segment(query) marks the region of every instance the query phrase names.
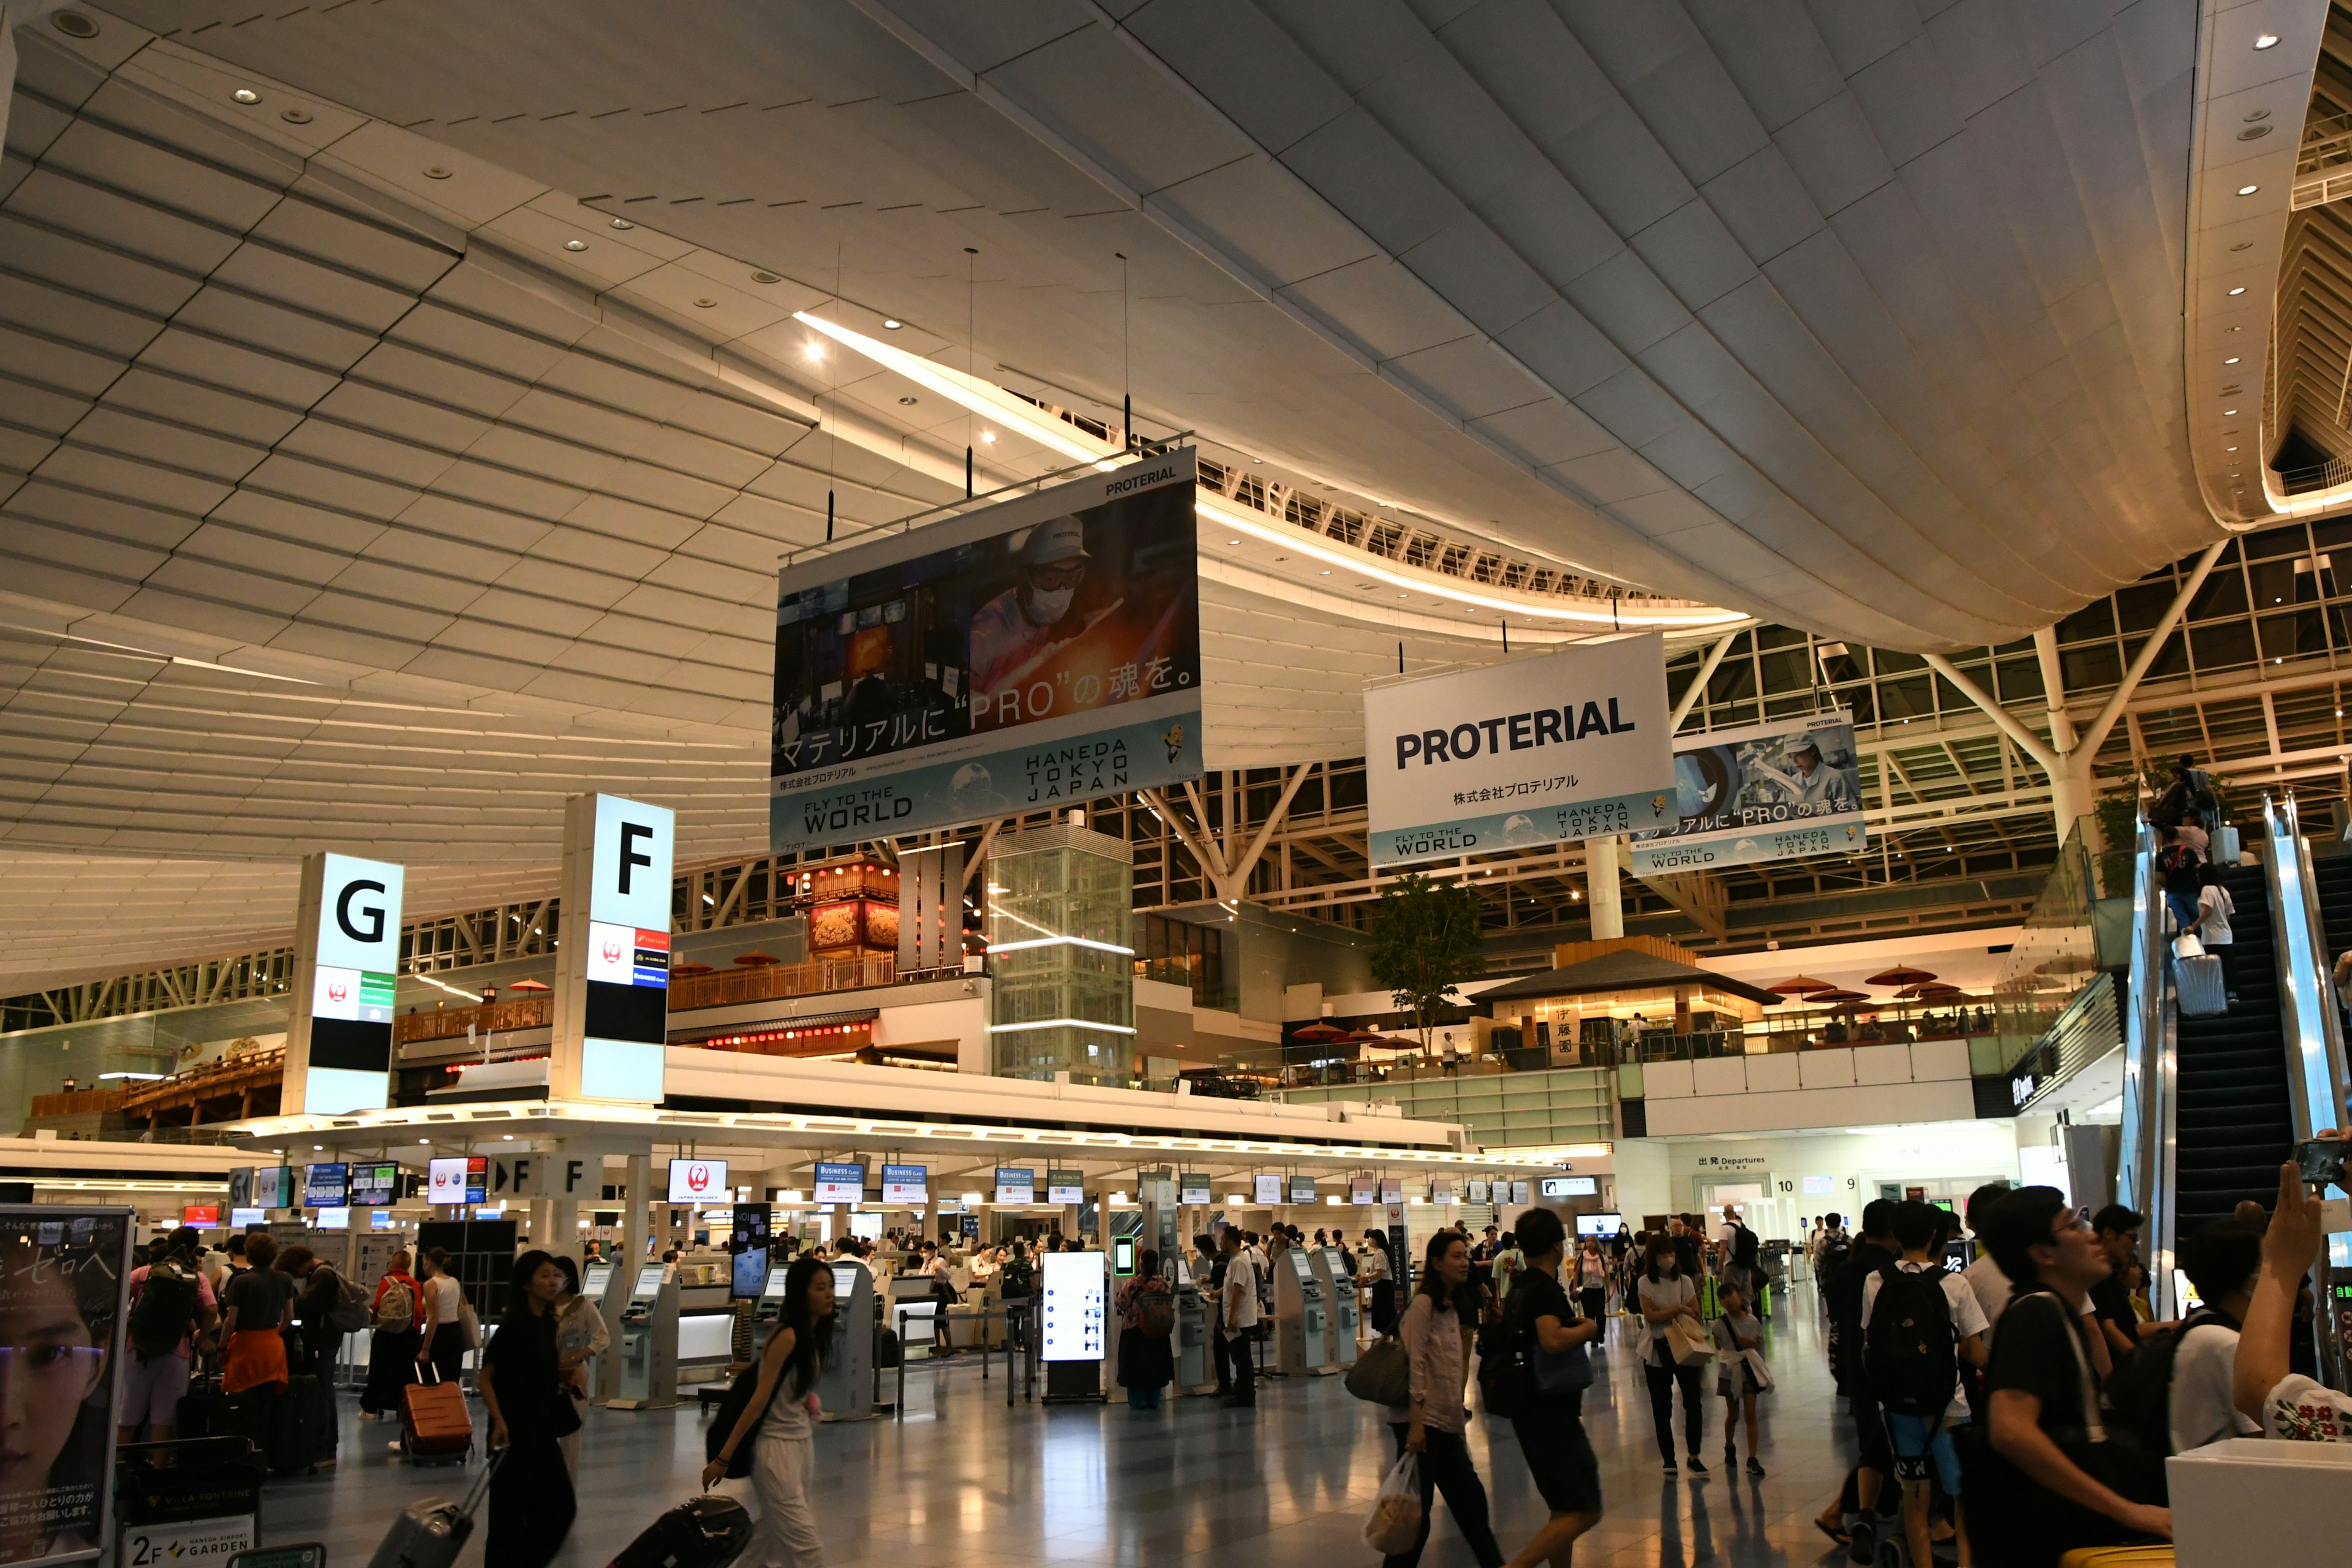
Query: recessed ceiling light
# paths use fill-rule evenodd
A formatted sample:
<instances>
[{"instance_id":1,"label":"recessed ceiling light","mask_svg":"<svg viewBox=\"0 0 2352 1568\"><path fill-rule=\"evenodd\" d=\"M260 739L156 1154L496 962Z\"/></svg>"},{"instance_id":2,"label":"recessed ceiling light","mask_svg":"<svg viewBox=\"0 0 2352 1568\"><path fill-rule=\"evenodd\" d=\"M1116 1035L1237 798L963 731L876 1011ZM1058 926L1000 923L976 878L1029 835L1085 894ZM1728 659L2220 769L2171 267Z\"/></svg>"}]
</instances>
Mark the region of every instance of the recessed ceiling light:
<instances>
[{"instance_id":1,"label":"recessed ceiling light","mask_svg":"<svg viewBox=\"0 0 2352 1568\"><path fill-rule=\"evenodd\" d=\"M2242 197L2256 194L2260 188L2259 184L2251 184L2239 187L2236 194Z\"/></svg>"},{"instance_id":2,"label":"recessed ceiling light","mask_svg":"<svg viewBox=\"0 0 2352 1568\"><path fill-rule=\"evenodd\" d=\"M805 345L804 353L806 358L813 362L821 361L825 357L824 346L820 343L813 342Z\"/></svg>"},{"instance_id":3,"label":"recessed ceiling light","mask_svg":"<svg viewBox=\"0 0 2352 1568\"><path fill-rule=\"evenodd\" d=\"M635 226L633 222L625 218L615 217L611 220L610 226L615 231L626 231L634 229Z\"/></svg>"},{"instance_id":4,"label":"recessed ceiling light","mask_svg":"<svg viewBox=\"0 0 2352 1568\"><path fill-rule=\"evenodd\" d=\"M239 88L232 93L233 100L240 104L250 105L260 102L260 95L255 90L248 88Z\"/></svg>"},{"instance_id":5,"label":"recessed ceiling light","mask_svg":"<svg viewBox=\"0 0 2352 1568\"><path fill-rule=\"evenodd\" d=\"M2225 357L2224 365L2233 365L2241 363L2239 356Z\"/></svg>"},{"instance_id":6,"label":"recessed ceiling light","mask_svg":"<svg viewBox=\"0 0 2352 1568\"><path fill-rule=\"evenodd\" d=\"M1229 546L1238 546L1242 542L1236 538L1234 539L1229 539L1227 542Z\"/></svg>"},{"instance_id":7,"label":"recessed ceiling light","mask_svg":"<svg viewBox=\"0 0 2352 1568\"><path fill-rule=\"evenodd\" d=\"M2246 292L2246 286L2236 286L2228 290L2228 294L2231 297L2241 296Z\"/></svg>"},{"instance_id":8,"label":"recessed ceiling light","mask_svg":"<svg viewBox=\"0 0 2352 1568\"><path fill-rule=\"evenodd\" d=\"M995 433L992 431L982 431L981 439L985 444L993 444L997 438Z\"/></svg>"},{"instance_id":9,"label":"recessed ceiling light","mask_svg":"<svg viewBox=\"0 0 2352 1568\"><path fill-rule=\"evenodd\" d=\"M584 240L574 238L564 242L564 248L572 252L582 252L588 248L588 244Z\"/></svg>"},{"instance_id":10,"label":"recessed ceiling light","mask_svg":"<svg viewBox=\"0 0 2352 1568\"><path fill-rule=\"evenodd\" d=\"M898 400L900 405L914 405L918 400L914 395L903 395Z\"/></svg>"},{"instance_id":11,"label":"recessed ceiling light","mask_svg":"<svg viewBox=\"0 0 2352 1568\"><path fill-rule=\"evenodd\" d=\"M2266 50L2276 46L2281 41L2278 35L2268 33L2260 33L2252 46L2257 50Z\"/></svg>"},{"instance_id":12,"label":"recessed ceiling light","mask_svg":"<svg viewBox=\"0 0 2352 1568\"><path fill-rule=\"evenodd\" d=\"M2232 453L2239 451L2239 447L2235 446L2231 446L2224 449L2227 451Z\"/></svg>"},{"instance_id":13,"label":"recessed ceiling light","mask_svg":"<svg viewBox=\"0 0 2352 1568\"><path fill-rule=\"evenodd\" d=\"M2230 248L2231 252L2241 252L2252 248L2252 241L2241 241L2231 245Z\"/></svg>"},{"instance_id":14,"label":"recessed ceiling light","mask_svg":"<svg viewBox=\"0 0 2352 1568\"><path fill-rule=\"evenodd\" d=\"M1329 570L1326 569L1319 574L1322 575L1328 575L1332 574Z\"/></svg>"},{"instance_id":15,"label":"recessed ceiling light","mask_svg":"<svg viewBox=\"0 0 2352 1568\"><path fill-rule=\"evenodd\" d=\"M893 319L886 319L882 324L886 330L899 330L903 325L902 321Z\"/></svg>"}]
</instances>

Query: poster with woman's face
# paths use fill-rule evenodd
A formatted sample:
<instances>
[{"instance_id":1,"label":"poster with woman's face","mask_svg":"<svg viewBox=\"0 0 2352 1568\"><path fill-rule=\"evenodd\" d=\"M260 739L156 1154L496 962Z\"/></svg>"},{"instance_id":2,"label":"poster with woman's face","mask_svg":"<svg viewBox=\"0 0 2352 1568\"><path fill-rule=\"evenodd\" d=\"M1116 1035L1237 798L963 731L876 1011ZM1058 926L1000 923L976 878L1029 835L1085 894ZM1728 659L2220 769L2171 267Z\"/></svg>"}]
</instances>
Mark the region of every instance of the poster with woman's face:
<instances>
[{"instance_id":1,"label":"poster with woman's face","mask_svg":"<svg viewBox=\"0 0 2352 1568\"><path fill-rule=\"evenodd\" d=\"M0 1565L88 1558L104 1546L109 1515L113 1426L130 1247L130 1210L0 1205Z\"/></svg>"}]
</instances>

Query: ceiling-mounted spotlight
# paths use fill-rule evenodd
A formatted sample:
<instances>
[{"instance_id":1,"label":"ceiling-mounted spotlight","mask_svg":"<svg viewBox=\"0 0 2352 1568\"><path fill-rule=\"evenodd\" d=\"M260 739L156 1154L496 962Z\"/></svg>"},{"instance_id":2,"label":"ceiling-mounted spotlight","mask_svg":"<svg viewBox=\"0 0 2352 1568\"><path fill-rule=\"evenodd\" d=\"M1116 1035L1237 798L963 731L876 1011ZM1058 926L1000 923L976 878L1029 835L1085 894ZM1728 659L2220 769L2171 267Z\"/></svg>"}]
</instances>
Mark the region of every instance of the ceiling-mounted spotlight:
<instances>
[{"instance_id":1,"label":"ceiling-mounted spotlight","mask_svg":"<svg viewBox=\"0 0 2352 1568\"><path fill-rule=\"evenodd\" d=\"M902 329L903 322L895 319L886 319L882 324L885 329L894 331Z\"/></svg>"},{"instance_id":2,"label":"ceiling-mounted spotlight","mask_svg":"<svg viewBox=\"0 0 2352 1568\"><path fill-rule=\"evenodd\" d=\"M2278 35L2268 33L2260 33L2256 37L2252 46L2255 50L2266 50L2274 47L2281 41Z\"/></svg>"},{"instance_id":3,"label":"ceiling-mounted spotlight","mask_svg":"<svg viewBox=\"0 0 2352 1568\"><path fill-rule=\"evenodd\" d=\"M2238 188L2236 195L2242 197L2255 194L2260 190L2259 184L2250 184Z\"/></svg>"}]
</instances>

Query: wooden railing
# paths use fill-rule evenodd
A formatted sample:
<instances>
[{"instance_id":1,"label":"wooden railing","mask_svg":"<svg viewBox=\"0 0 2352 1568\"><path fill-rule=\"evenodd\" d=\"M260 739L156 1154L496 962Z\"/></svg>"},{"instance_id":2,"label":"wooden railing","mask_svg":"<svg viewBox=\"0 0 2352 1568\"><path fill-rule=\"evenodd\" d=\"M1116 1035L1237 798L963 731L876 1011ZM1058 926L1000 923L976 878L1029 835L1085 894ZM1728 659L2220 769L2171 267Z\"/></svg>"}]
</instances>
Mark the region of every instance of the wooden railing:
<instances>
[{"instance_id":1,"label":"wooden railing","mask_svg":"<svg viewBox=\"0 0 2352 1568\"><path fill-rule=\"evenodd\" d=\"M448 1008L401 1015L394 1021L394 1042L402 1043L464 1037L470 1026L479 1034L511 1032L549 1026L551 1021L551 994L541 994L468 1007Z\"/></svg>"},{"instance_id":2,"label":"wooden railing","mask_svg":"<svg viewBox=\"0 0 2352 1568\"><path fill-rule=\"evenodd\" d=\"M36 1120L115 1112L122 1110L128 1090L123 1086L91 1088L31 1097L30 1117Z\"/></svg>"},{"instance_id":3,"label":"wooden railing","mask_svg":"<svg viewBox=\"0 0 2352 1568\"><path fill-rule=\"evenodd\" d=\"M139 1083L126 1089L123 1110L130 1115L145 1115L163 1107L191 1104L245 1092L282 1079L284 1055L283 1047L251 1052L206 1063L164 1079Z\"/></svg>"},{"instance_id":4,"label":"wooden railing","mask_svg":"<svg viewBox=\"0 0 2352 1568\"><path fill-rule=\"evenodd\" d=\"M706 974L672 976L668 1006L673 1012L839 991L890 986L896 980L896 956L887 953L818 960L802 963L732 967Z\"/></svg>"}]
</instances>

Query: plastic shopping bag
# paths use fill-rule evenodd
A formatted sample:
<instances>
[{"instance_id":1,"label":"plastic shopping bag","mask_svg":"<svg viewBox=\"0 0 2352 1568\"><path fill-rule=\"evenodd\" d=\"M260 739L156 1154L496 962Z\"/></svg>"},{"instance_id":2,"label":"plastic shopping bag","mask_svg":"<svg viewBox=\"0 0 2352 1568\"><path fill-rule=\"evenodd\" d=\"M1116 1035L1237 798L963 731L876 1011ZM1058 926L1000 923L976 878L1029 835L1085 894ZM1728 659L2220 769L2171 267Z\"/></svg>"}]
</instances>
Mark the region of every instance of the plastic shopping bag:
<instances>
[{"instance_id":1,"label":"plastic shopping bag","mask_svg":"<svg viewBox=\"0 0 2352 1568\"><path fill-rule=\"evenodd\" d=\"M1401 1456L1385 1478L1363 1529L1362 1537L1367 1545L1389 1556L1411 1552L1422 1528L1423 1517L1417 1455L1408 1452Z\"/></svg>"}]
</instances>

